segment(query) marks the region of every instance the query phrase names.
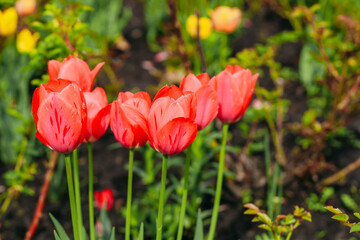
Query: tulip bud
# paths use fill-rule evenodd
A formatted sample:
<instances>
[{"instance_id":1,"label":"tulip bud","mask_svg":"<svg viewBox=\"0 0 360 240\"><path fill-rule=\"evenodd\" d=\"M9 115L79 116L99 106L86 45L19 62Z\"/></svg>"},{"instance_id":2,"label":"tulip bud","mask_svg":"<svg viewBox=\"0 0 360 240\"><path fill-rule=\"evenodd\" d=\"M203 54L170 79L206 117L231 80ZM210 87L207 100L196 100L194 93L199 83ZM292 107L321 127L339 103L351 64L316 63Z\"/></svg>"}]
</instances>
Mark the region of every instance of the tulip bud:
<instances>
[{"instance_id":1,"label":"tulip bud","mask_svg":"<svg viewBox=\"0 0 360 240\"><path fill-rule=\"evenodd\" d=\"M25 16L30 15L35 12L36 8L36 0L18 0L15 4L15 8L17 12L20 16Z\"/></svg>"},{"instance_id":2,"label":"tulip bud","mask_svg":"<svg viewBox=\"0 0 360 240\"><path fill-rule=\"evenodd\" d=\"M227 33L231 33L234 32L239 25L241 21L241 13L240 9L235 7L231 8L226 6L218 6L211 14L211 19L215 30L221 32Z\"/></svg>"},{"instance_id":3,"label":"tulip bud","mask_svg":"<svg viewBox=\"0 0 360 240\"><path fill-rule=\"evenodd\" d=\"M199 34L201 39L205 39L208 38L212 31L212 24L210 19L205 17L201 17L199 20ZM197 32L198 20L196 16L194 15L190 15L187 20L186 23L186 28L188 32L191 37L196 38L197 36Z\"/></svg>"},{"instance_id":4,"label":"tulip bud","mask_svg":"<svg viewBox=\"0 0 360 240\"><path fill-rule=\"evenodd\" d=\"M111 191L112 190L108 188L104 190L99 192L100 191L95 191L94 194L95 201L98 208L100 210L104 207L106 203L106 210L108 211L112 209L114 203L114 199L113 192Z\"/></svg>"},{"instance_id":5,"label":"tulip bud","mask_svg":"<svg viewBox=\"0 0 360 240\"><path fill-rule=\"evenodd\" d=\"M36 43L37 41L40 37L39 33L35 32L34 34L31 33L29 29L23 29L17 36L17 48L19 52L27 53L31 52L35 49Z\"/></svg>"},{"instance_id":6,"label":"tulip bud","mask_svg":"<svg viewBox=\"0 0 360 240\"><path fill-rule=\"evenodd\" d=\"M18 18L15 8L12 7L7 9L2 12L0 10L0 35L5 36L9 36L15 33L16 31L17 26Z\"/></svg>"}]
</instances>

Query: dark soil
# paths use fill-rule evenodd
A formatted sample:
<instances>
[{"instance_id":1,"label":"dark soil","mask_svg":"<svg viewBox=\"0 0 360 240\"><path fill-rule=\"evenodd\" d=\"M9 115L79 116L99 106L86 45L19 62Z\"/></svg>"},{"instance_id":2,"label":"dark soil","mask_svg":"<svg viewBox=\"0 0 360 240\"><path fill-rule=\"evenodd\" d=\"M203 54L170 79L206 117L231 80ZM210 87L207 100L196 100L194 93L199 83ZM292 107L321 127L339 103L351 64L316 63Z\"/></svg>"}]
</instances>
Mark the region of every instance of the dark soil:
<instances>
[{"instance_id":1,"label":"dark soil","mask_svg":"<svg viewBox=\"0 0 360 240\"><path fill-rule=\"evenodd\" d=\"M114 191L115 201L115 209L109 212L113 224L117 230L117 239L123 239L123 234L118 232L125 225L124 220L119 213L126 200L127 172L124 167L127 162L128 154L126 148L110 148L116 141L112 134L109 130L98 142L94 143L94 162L95 190L110 188ZM113 60L124 59L124 63L120 69L115 69L117 78L123 82L123 90L130 90L134 88L145 90L150 85L156 85L158 80L141 67L143 60L152 60L155 54L149 50L145 37L145 28L143 18L143 4L139 1L127 0L124 5L133 9L133 17L123 34L132 47L128 53L117 52ZM246 187L251 186L254 199L264 199L265 193L264 173L259 172L260 177L250 176L246 182L224 180L222 206L218 221L217 238L222 240L251 239L263 231L257 228L257 223L251 223L251 217L244 215L241 196L237 193ZM35 209L45 170L45 158L38 161L38 171L33 182L29 182L30 187L37 193L33 196L22 195L17 199L13 201L1 224L0 233L0 239L9 240L23 239L30 223ZM244 48L250 47L283 30L290 29L290 24L269 9L263 9L252 20L252 27L244 29L243 34L232 43L234 53ZM330 213L311 212L313 219L312 223L305 222L295 231L292 239L298 240L309 239L350 239L349 229L332 219ZM44 214L37 229L34 239L43 240L54 239L53 234L54 228L47 213L52 213L63 225L67 231L71 232L71 221L68 197L65 190L58 201L47 201L44 210ZM302 179L294 179L284 187L284 194L283 215L292 212L295 205L307 208L305 200L311 192L317 192L316 183L311 177ZM297 83L289 83L286 94L291 100L289 120L299 119L306 107L304 89ZM285 44L281 49L277 59L286 66L296 66L301 48L301 43ZM360 171L357 170L347 176L346 181L335 186L336 196L328 203L337 206L342 206L339 197L341 193L348 193L351 186L359 187L358 181ZM352 149L342 149L331 156L330 160L339 170L356 159L360 152ZM84 144L80 149L80 164L82 184L82 192L86 194L87 184L87 150ZM262 156L255 156L248 160L248 164L255 165L257 169L264 169L264 164ZM135 174L134 185L134 192L141 192L144 188L143 182ZM234 165L242 166L239 156L229 155L229 161ZM260 85L270 88L273 86L267 78L259 79ZM211 208L212 199L210 198L203 202L203 208ZM83 209L88 209L86 195L82 196ZM233 136L239 136L237 128L232 126ZM234 143L245 143L244 139L235 139ZM290 151L294 140L290 140L287 151ZM84 219L88 219L88 213L84 211ZM0 173L4 173L7 169L3 166ZM136 159L140 160L141 156L137 154ZM323 176L331 175L330 171ZM318 237L320 232L324 237Z\"/></svg>"}]
</instances>

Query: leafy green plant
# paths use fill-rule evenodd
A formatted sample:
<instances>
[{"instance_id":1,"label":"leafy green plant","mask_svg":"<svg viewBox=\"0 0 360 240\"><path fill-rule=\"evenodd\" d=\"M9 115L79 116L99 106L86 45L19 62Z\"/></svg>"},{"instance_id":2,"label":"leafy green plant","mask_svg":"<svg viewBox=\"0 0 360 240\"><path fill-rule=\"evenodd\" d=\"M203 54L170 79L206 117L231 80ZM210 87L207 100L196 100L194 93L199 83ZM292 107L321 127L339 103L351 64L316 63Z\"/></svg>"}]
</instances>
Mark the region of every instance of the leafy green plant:
<instances>
[{"instance_id":1,"label":"leafy green plant","mask_svg":"<svg viewBox=\"0 0 360 240\"><path fill-rule=\"evenodd\" d=\"M359 237L360 235L360 222L356 222L352 223L349 221L349 216L338 208L334 208L333 206L325 206L324 208L334 214L334 216L332 216L332 219L336 220L342 223L346 226L350 227L350 233L351 233L355 232ZM356 212L355 211L354 216L358 219L360 219L360 214Z\"/></svg>"},{"instance_id":2,"label":"leafy green plant","mask_svg":"<svg viewBox=\"0 0 360 240\"><path fill-rule=\"evenodd\" d=\"M330 187L327 187L323 189L320 196L316 195L315 193L311 193L307 199L306 200L307 208L311 210L323 212L327 212L326 211L323 207L327 204L326 203L334 194L335 193L334 188Z\"/></svg>"},{"instance_id":3,"label":"leafy green plant","mask_svg":"<svg viewBox=\"0 0 360 240\"><path fill-rule=\"evenodd\" d=\"M244 205L247 209L243 214L251 215L255 215L252 221L262 223L258 227L266 230L272 235L273 239L278 240L282 239L282 236L285 235L286 236L286 240L290 239L292 235L294 230L305 220L311 222L311 214L303 209L296 206L293 214L283 215L277 215L274 221L265 213L260 210L256 205L250 203ZM265 237L264 239L270 239Z\"/></svg>"}]
</instances>

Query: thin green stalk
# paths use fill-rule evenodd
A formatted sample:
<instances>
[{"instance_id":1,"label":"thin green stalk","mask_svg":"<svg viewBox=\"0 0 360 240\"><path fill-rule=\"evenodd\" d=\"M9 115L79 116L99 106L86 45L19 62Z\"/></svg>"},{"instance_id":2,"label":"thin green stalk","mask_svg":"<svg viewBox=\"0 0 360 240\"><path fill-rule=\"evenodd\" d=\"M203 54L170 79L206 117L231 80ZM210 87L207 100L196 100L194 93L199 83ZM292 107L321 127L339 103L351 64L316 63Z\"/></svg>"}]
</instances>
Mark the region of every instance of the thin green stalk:
<instances>
[{"instance_id":1,"label":"thin green stalk","mask_svg":"<svg viewBox=\"0 0 360 240\"><path fill-rule=\"evenodd\" d=\"M127 198L126 217L126 223L125 238L126 240L130 240L130 233L131 215L131 210L132 192L133 173L133 165L134 153L134 149L130 149L129 152L129 161L128 180Z\"/></svg>"},{"instance_id":2,"label":"thin green stalk","mask_svg":"<svg viewBox=\"0 0 360 240\"><path fill-rule=\"evenodd\" d=\"M80 191L79 174L79 168L78 153L76 148L73 152L73 159L74 179L75 197L77 216L77 220L79 228L79 234L80 240L84 239L83 238L83 222L82 218L81 199Z\"/></svg>"},{"instance_id":3,"label":"thin green stalk","mask_svg":"<svg viewBox=\"0 0 360 240\"><path fill-rule=\"evenodd\" d=\"M73 180L71 163L71 159L69 154L66 154L65 157L65 161L67 178L68 188L70 204L71 213L72 221L73 228L74 240L78 240L79 238L79 228L77 220L76 204L75 202L74 189Z\"/></svg>"},{"instance_id":4,"label":"thin green stalk","mask_svg":"<svg viewBox=\"0 0 360 240\"><path fill-rule=\"evenodd\" d=\"M275 164L272 179L270 190L267 196L268 214L271 220L274 220L274 199L276 195L277 185L277 180L279 175L280 167L279 163L277 162L275 162Z\"/></svg>"},{"instance_id":5,"label":"thin green stalk","mask_svg":"<svg viewBox=\"0 0 360 240\"><path fill-rule=\"evenodd\" d=\"M162 227L163 213L165 198L166 177L167 173L167 166L168 156L164 154L163 155L162 166L161 185L160 195L159 202L159 206L157 224L157 229L156 240L161 240L162 238Z\"/></svg>"},{"instance_id":6,"label":"thin green stalk","mask_svg":"<svg viewBox=\"0 0 360 240\"><path fill-rule=\"evenodd\" d=\"M88 191L89 211L89 222L90 236L90 240L95 240L95 234L94 223L95 225L94 216L94 210L93 183L93 160L92 147L92 143L88 143L88 173L89 183L88 181L89 186Z\"/></svg>"},{"instance_id":7,"label":"thin green stalk","mask_svg":"<svg viewBox=\"0 0 360 240\"><path fill-rule=\"evenodd\" d=\"M216 192L214 204L211 221L209 233L208 238L208 240L212 240L214 239L217 221L218 215L221 196L222 189L223 175L225 159L225 149L229 124L224 124L223 127L223 136L219 162L218 173L216 189Z\"/></svg>"},{"instance_id":8,"label":"thin green stalk","mask_svg":"<svg viewBox=\"0 0 360 240\"><path fill-rule=\"evenodd\" d=\"M179 224L178 229L177 240L181 240L182 239L183 229L184 220L186 208L187 198L188 189L189 171L191 159L191 155L192 151L191 152L192 146L191 148L192 144L188 147L187 151L185 167L184 178L184 185L183 190L181 207Z\"/></svg>"}]
</instances>

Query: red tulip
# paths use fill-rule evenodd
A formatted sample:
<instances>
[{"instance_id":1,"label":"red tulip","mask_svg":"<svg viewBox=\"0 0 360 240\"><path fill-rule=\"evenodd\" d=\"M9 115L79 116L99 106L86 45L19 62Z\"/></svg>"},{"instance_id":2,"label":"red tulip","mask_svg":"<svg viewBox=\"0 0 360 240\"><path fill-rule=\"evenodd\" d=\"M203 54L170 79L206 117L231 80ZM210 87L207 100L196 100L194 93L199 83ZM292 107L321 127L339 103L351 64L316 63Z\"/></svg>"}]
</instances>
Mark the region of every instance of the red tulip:
<instances>
[{"instance_id":1,"label":"red tulip","mask_svg":"<svg viewBox=\"0 0 360 240\"><path fill-rule=\"evenodd\" d=\"M50 81L46 84L42 84L34 92L32 104L32 110L37 130L36 137L42 142L51 149L61 153L69 153L78 147L83 141L86 129L86 121L87 111L84 96L78 85L66 80L60 80L58 81Z\"/></svg>"},{"instance_id":2,"label":"red tulip","mask_svg":"<svg viewBox=\"0 0 360 240\"><path fill-rule=\"evenodd\" d=\"M110 110L111 106L108 102L106 94L103 88L97 87L91 92L84 92L84 95L87 107L87 126L85 136L85 142L93 142L100 138L105 132L109 128L110 114Z\"/></svg>"},{"instance_id":3,"label":"red tulip","mask_svg":"<svg viewBox=\"0 0 360 240\"><path fill-rule=\"evenodd\" d=\"M237 65L232 66L230 64L226 69L211 79L210 84L214 87L217 92L219 104L219 111L217 116L222 122L227 123L231 123L239 121L242 117L246 110L251 100L253 94L257 79L259 74L252 75L251 71L248 69L244 69Z\"/></svg>"},{"instance_id":4,"label":"red tulip","mask_svg":"<svg viewBox=\"0 0 360 240\"><path fill-rule=\"evenodd\" d=\"M142 146L146 143L148 130L147 127L147 118L151 104L151 99L148 93L144 92L139 92L135 94L128 92L120 92L117 99L111 105L110 122L110 126L118 142L120 142L124 147L129 148L136 148Z\"/></svg>"},{"instance_id":5,"label":"red tulip","mask_svg":"<svg viewBox=\"0 0 360 240\"><path fill-rule=\"evenodd\" d=\"M197 132L197 126L194 120L196 115L196 102L193 94L191 93L179 94L182 91L175 86L170 87L166 86L160 90L158 94L155 97L148 116L149 142L154 149L164 154L169 155L176 154L182 151L190 145L195 139Z\"/></svg>"},{"instance_id":6,"label":"red tulip","mask_svg":"<svg viewBox=\"0 0 360 240\"><path fill-rule=\"evenodd\" d=\"M104 190L99 192L97 191L94 192L94 196L96 204L99 210L102 210L106 203L106 210L108 211L112 209L114 203L114 199L113 192L111 191L112 190L108 188Z\"/></svg>"},{"instance_id":7,"label":"red tulip","mask_svg":"<svg viewBox=\"0 0 360 240\"><path fill-rule=\"evenodd\" d=\"M62 79L71 81L75 82L79 85L83 92L90 92L92 88L95 77L100 69L104 64L104 62L97 64L91 72L87 63L84 61L71 55L70 55L64 59L62 63L55 60L50 60L48 63L49 79L51 80Z\"/></svg>"},{"instance_id":8,"label":"red tulip","mask_svg":"<svg viewBox=\"0 0 360 240\"><path fill-rule=\"evenodd\" d=\"M180 83L180 89L184 92L189 91L194 92L197 100L197 109L195 121L198 127L198 130L202 130L204 128L214 120L217 115L218 111L218 101L217 94L215 90L212 86L208 84L210 79L207 73L204 73L197 76L193 74L189 74L188 76L184 77Z\"/></svg>"}]
</instances>

